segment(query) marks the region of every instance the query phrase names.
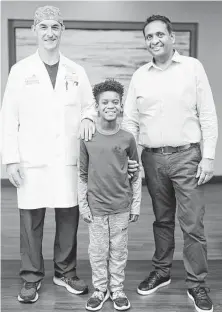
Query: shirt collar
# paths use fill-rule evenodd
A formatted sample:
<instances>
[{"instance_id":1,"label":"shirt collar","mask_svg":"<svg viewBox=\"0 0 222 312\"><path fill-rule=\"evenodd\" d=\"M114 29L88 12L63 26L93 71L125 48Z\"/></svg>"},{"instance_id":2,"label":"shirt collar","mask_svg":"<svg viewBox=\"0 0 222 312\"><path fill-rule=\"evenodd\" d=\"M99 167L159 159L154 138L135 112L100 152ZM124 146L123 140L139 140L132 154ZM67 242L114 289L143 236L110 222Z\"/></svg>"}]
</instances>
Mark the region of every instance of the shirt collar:
<instances>
[{"instance_id":1,"label":"shirt collar","mask_svg":"<svg viewBox=\"0 0 222 312\"><path fill-rule=\"evenodd\" d=\"M174 53L172 57L172 62L180 63L182 62L182 58L178 51L176 50L174 50ZM154 58L147 64L147 68L148 70L152 67L159 69L159 68L154 62Z\"/></svg>"},{"instance_id":2,"label":"shirt collar","mask_svg":"<svg viewBox=\"0 0 222 312\"><path fill-rule=\"evenodd\" d=\"M65 58L63 54L59 51L59 62L62 61L60 62L65 62ZM39 54L39 49L37 49L35 53L34 52L35 57L42 61Z\"/></svg>"},{"instance_id":3,"label":"shirt collar","mask_svg":"<svg viewBox=\"0 0 222 312\"><path fill-rule=\"evenodd\" d=\"M182 61L182 57L177 50L174 50L174 55L173 53L172 61L179 63L183 62Z\"/></svg>"}]
</instances>

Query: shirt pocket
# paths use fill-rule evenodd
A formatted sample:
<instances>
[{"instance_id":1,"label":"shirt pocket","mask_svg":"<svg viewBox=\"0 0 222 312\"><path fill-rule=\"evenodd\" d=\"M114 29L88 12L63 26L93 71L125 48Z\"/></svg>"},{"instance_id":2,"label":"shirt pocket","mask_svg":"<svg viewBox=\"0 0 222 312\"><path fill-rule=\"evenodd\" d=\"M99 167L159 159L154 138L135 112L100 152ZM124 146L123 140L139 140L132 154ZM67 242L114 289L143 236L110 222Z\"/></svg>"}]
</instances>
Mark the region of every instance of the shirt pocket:
<instances>
[{"instance_id":1,"label":"shirt pocket","mask_svg":"<svg viewBox=\"0 0 222 312\"><path fill-rule=\"evenodd\" d=\"M155 116L158 111L159 111L160 107L160 96L158 97L159 96L155 93L150 91L151 92L143 93L139 94L137 97L137 106L140 114L145 115L151 116Z\"/></svg>"}]
</instances>

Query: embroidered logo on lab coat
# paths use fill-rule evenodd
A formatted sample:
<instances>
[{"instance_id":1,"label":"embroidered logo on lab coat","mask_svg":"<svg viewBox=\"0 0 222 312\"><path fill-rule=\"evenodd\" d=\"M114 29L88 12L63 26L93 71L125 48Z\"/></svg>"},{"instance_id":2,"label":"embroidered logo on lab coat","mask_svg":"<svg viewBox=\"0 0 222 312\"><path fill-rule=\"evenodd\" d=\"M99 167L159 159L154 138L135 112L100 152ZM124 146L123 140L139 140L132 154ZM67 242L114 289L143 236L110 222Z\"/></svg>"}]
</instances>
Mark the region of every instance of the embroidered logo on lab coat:
<instances>
[{"instance_id":1,"label":"embroidered logo on lab coat","mask_svg":"<svg viewBox=\"0 0 222 312\"><path fill-rule=\"evenodd\" d=\"M33 74L32 76L28 77L25 79L25 83L26 85L30 85L39 84L39 81L37 77L35 77L37 76Z\"/></svg>"}]
</instances>

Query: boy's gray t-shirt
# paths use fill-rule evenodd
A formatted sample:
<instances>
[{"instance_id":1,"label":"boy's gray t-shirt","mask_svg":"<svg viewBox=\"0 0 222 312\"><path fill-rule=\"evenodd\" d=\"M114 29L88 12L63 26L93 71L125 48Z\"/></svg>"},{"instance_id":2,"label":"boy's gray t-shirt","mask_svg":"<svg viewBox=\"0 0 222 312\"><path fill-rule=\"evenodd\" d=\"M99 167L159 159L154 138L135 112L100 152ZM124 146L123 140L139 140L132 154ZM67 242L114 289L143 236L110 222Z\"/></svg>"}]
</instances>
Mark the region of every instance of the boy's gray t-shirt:
<instances>
[{"instance_id":1,"label":"boy's gray t-shirt","mask_svg":"<svg viewBox=\"0 0 222 312\"><path fill-rule=\"evenodd\" d=\"M135 140L132 134L124 130L120 129L117 133L108 136L97 131L90 142L89 140L88 142L81 140L80 145L80 179L86 183L87 183L87 197L88 203L93 215L103 215L115 213L125 212L130 210L132 198L132 191L128 176L128 158L138 161L138 154ZM133 179L138 179L138 171L134 175Z\"/></svg>"}]
</instances>

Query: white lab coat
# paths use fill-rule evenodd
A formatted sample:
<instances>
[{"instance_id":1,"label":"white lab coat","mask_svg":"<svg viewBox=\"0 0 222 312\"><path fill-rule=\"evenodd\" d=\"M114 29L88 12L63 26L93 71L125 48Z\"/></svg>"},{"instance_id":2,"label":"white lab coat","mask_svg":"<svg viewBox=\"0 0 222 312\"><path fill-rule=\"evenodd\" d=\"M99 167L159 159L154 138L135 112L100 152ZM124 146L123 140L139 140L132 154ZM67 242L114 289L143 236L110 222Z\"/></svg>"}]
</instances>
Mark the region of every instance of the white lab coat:
<instances>
[{"instance_id":1,"label":"white lab coat","mask_svg":"<svg viewBox=\"0 0 222 312\"><path fill-rule=\"evenodd\" d=\"M10 72L4 96L2 109L3 139L2 158L3 164L20 163L24 169L24 179L22 185L18 190L18 207L24 209L34 209L44 207L63 208L77 205L77 161L79 153L78 144L79 131L81 119L86 118L94 119L96 114L91 86L83 68L60 54L60 59L55 88L53 89L49 75L37 52L14 65Z\"/></svg>"}]
</instances>

